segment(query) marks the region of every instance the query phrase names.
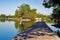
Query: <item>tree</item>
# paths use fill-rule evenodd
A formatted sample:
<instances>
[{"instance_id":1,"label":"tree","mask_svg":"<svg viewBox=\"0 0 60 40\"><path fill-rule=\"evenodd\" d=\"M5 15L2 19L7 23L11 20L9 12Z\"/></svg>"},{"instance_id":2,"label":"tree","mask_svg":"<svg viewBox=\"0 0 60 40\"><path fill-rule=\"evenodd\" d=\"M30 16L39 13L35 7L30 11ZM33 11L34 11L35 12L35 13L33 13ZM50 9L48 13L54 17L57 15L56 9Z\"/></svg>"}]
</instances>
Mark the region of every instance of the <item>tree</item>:
<instances>
[{"instance_id":1,"label":"tree","mask_svg":"<svg viewBox=\"0 0 60 40\"><path fill-rule=\"evenodd\" d=\"M27 4L22 4L19 8L18 6L19 10L20 17L25 18L29 18L30 6Z\"/></svg>"},{"instance_id":2,"label":"tree","mask_svg":"<svg viewBox=\"0 0 60 40\"><path fill-rule=\"evenodd\" d=\"M55 23L57 23L58 28L60 25L60 15L59 17L60 13L60 0L44 0L43 4L46 8L50 8L53 7L53 11L52 16L55 21Z\"/></svg>"},{"instance_id":3,"label":"tree","mask_svg":"<svg viewBox=\"0 0 60 40\"><path fill-rule=\"evenodd\" d=\"M31 20L35 20L35 18L37 17L36 13L37 15L36 10L37 9L32 9L29 14Z\"/></svg>"},{"instance_id":4,"label":"tree","mask_svg":"<svg viewBox=\"0 0 60 40\"><path fill-rule=\"evenodd\" d=\"M51 15L47 15L46 17L46 21L52 23L54 22L52 16Z\"/></svg>"},{"instance_id":5,"label":"tree","mask_svg":"<svg viewBox=\"0 0 60 40\"><path fill-rule=\"evenodd\" d=\"M5 14L1 14L0 17L2 18L6 18L6 15Z\"/></svg>"},{"instance_id":6,"label":"tree","mask_svg":"<svg viewBox=\"0 0 60 40\"><path fill-rule=\"evenodd\" d=\"M17 18L20 17L24 19L29 19L34 20L36 17L36 9L30 9L30 6L27 4L22 4L19 8L18 6L18 10L15 11L15 15Z\"/></svg>"},{"instance_id":7,"label":"tree","mask_svg":"<svg viewBox=\"0 0 60 40\"><path fill-rule=\"evenodd\" d=\"M17 9L15 12L15 17L18 18L19 18L19 14Z\"/></svg>"},{"instance_id":8,"label":"tree","mask_svg":"<svg viewBox=\"0 0 60 40\"><path fill-rule=\"evenodd\" d=\"M37 16L38 18L42 18L46 16L45 15L38 13Z\"/></svg>"},{"instance_id":9,"label":"tree","mask_svg":"<svg viewBox=\"0 0 60 40\"><path fill-rule=\"evenodd\" d=\"M47 8L53 7L55 8L58 7L56 8L60 7L60 0L44 0L43 5Z\"/></svg>"}]
</instances>

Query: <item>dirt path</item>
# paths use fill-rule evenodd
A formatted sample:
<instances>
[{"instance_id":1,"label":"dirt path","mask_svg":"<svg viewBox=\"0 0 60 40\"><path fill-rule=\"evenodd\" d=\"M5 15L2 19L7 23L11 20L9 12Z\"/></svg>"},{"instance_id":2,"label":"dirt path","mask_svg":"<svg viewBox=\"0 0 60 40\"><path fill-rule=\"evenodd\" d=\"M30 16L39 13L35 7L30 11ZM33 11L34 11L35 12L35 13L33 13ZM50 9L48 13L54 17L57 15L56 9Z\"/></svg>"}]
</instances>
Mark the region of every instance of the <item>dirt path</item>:
<instances>
[{"instance_id":1,"label":"dirt path","mask_svg":"<svg viewBox=\"0 0 60 40\"><path fill-rule=\"evenodd\" d=\"M58 38L58 36L54 33L53 32L46 24L45 22L38 22L36 23L29 28L23 32L16 35L12 40L59 40L60 38Z\"/></svg>"}]
</instances>

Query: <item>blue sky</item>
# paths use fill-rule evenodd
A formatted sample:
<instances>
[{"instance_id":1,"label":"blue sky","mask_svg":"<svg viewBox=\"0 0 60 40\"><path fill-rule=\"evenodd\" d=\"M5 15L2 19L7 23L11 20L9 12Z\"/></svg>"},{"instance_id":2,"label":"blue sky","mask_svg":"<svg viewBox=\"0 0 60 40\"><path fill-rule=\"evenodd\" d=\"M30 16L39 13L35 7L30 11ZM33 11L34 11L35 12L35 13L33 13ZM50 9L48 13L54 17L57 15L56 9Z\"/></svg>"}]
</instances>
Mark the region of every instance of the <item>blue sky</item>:
<instances>
[{"instance_id":1,"label":"blue sky","mask_svg":"<svg viewBox=\"0 0 60 40\"><path fill-rule=\"evenodd\" d=\"M42 13L46 15L50 15L52 12L52 8L48 9L49 8L44 8L43 4L42 6L43 0L0 0L0 14L13 15L14 15L14 13L18 6L19 6L24 3L27 4L29 4L31 8L33 8L37 9L37 13Z\"/></svg>"}]
</instances>

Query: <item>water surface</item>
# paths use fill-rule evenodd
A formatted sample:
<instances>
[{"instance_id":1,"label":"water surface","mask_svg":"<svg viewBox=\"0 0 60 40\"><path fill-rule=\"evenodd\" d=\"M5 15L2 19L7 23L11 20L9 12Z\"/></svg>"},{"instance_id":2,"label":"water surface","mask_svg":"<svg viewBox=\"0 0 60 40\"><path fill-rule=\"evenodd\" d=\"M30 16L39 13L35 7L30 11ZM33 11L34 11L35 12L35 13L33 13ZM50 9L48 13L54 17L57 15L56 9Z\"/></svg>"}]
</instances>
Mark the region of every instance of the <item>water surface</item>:
<instances>
[{"instance_id":1,"label":"water surface","mask_svg":"<svg viewBox=\"0 0 60 40\"><path fill-rule=\"evenodd\" d=\"M33 21L31 22L22 22L21 24L17 21L1 21L0 24L0 40L10 40L19 33L22 32L32 25L34 22Z\"/></svg>"},{"instance_id":2,"label":"water surface","mask_svg":"<svg viewBox=\"0 0 60 40\"><path fill-rule=\"evenodd\" d=\"M17 21L0 21L0 40L10 40L15 36L21 32L22 32L27 29L35 23L34 21L28 22L22 22L21 24ZM53 26L51 26L52 24L51 23L47 23L47 24L53 31L53 32L57 33L59 29L60 32L60 28L57 28Z\"/></svg>"},{"instance_id":3,"label":"water surface","mask_svg":"<svg viewBox=\"0 0 60 40\"><path fill-rule=\"evenodd\" d=\"M6 21L4 22L0 22L0 40L11 40L11 38L15 36L18 32L15 28L14 26L14 22L12 21L10 22Z\"/></svg>"}]
</instances>

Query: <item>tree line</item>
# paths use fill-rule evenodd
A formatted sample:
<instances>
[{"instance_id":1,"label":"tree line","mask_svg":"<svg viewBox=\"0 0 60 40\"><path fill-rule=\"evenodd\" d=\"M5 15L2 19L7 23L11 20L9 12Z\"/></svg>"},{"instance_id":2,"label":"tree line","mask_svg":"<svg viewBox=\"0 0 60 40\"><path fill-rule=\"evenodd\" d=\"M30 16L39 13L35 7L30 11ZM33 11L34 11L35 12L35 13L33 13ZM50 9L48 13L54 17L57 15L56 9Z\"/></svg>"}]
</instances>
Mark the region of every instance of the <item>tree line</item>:
<instances>
[{"instance_id":1,"label":"tree line","mask_svg":"<svg viewBox=\"0 0 60 40\"><path fill-rule=\"evenodd\" d=\"M48 22L54 22L51 15L44 15L40 13L37 13L36 10L38 9L31 9L30 5L26 4L23 4L19 7L17 7L18 9L17 8L14 15L10 15L6 16L5 14L1 14L0 17L1 18L18 18L27 19L31 19L32 21L36 19L34 18L42 18L42 20L46 20Z\"/></svg>"}]
</instances>

